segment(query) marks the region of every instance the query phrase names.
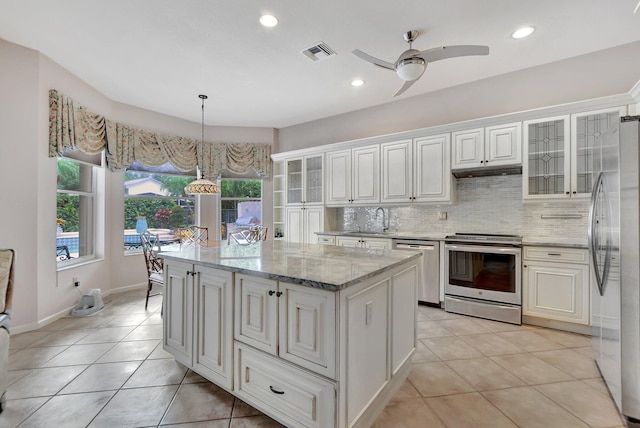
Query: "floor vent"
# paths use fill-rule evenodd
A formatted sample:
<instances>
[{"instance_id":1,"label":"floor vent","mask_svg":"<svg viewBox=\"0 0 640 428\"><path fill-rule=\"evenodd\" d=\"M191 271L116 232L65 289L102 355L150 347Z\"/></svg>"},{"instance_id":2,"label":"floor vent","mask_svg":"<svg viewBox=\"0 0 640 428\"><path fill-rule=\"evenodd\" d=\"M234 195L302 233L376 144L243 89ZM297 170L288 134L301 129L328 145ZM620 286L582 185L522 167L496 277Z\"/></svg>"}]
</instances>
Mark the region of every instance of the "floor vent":
<instances>
[{"instance_id":1,"label":"floor vent","mask_svg":"<svg viewBox=\"0 0 640 428\"><path fill-rule=\"evenodd\" d=\"M324 42L320 42L301 51L303 54L313 61L317 61L336 55L336 52L326 44Z\"/></svg>"}]
</instances>

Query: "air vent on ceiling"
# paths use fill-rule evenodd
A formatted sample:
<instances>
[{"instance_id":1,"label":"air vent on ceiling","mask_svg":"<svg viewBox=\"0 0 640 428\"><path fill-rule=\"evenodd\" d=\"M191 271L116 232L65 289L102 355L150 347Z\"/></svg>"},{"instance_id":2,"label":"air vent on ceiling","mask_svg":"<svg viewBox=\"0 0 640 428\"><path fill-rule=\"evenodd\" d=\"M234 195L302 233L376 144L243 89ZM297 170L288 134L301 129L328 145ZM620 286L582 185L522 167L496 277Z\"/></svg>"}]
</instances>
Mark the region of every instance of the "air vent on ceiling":
<instances>
[{"instance_id":1,"label":"air vent on ceiling","mask_svg":"<svg viewBox=\"0 0 640 428\"><path fill-rule=\"evenodd\" d=\"M314 61L322 60L331 56L336 55L336 52L326 44L324 42L320 42L303 50L302 53L309 58Z\"/></svg>"}]
</instances>

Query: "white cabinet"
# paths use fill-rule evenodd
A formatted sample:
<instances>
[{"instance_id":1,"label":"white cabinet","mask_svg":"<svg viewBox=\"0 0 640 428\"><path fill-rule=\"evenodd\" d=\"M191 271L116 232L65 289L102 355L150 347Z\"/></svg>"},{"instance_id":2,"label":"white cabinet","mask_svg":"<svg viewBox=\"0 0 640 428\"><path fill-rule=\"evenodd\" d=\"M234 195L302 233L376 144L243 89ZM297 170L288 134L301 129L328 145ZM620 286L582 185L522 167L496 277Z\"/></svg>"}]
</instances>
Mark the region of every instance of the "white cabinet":
<instances>
[{"instance_id":1,"label":"white cabinet","mask_svg":"<svg viewBox=\"0 0 640 428\"><path fill-rule=\"evenodd\" d=\"M228 389L232 389L232 351L233 341L231 330L233 320L232 303L232 273L181 262L167 261L165 265L165 293L163 313L164 321L163 348L173 354L177 361L194 370L206 378Z\"/></svg>"},{"instance_id":2,"label":"white cabinet","mask_svg":"<svg viewBox=\"0 0 640 428\"><path fill-rule=\"evenodd\" d=\"M518 165L522 163L521 140L521 122L493 126L452 133L453 146L452 161L452 169L462 169L484 167Z\"/></svg>"},{"instance_id":3,"label":"white cabinet","mask_svg":"<svg viewBox=\"0 0 640 428\"><path fill-rule=\"evenodd\" d=\"M285 239L290 242L297 243L301 243L305 244L318 242L316 232L320 232L324 231L324 208L320 206L305 206L301 207L286 207L286 228Z\"/></svg>"},{"instance_id":4,"label":"white cabinet","mask_svg":"<svg viewBox=\"0 0 640 428\"><path fill-rule=\"evenodd\" d=\"M236 279L236 310L235 339L261 350L314 371L330 378L335 378L335 323L336 293L325 290L237 274Z\"/></svg>"},{"instance_id":5,"label":"white cabinet","mask_svg":"<svg viewBox=\"0 0 640 428\"><path fill-rule=\"evenodd\" d=\"M623 107L527 121L523 123L524 148L523 177L523 198L527 200L539 200L577 198L590 198L593 181L593 150L600 142L600 138L614 121L619 121L619 117L627 113Z\"/></svg>"},{"instance_id":6,"label":"white cabinet","mask_svg":"<svg viewBox=\"0 0 640 428\"><path fill-rule=\"evenodd\" d=\"M247 402L272 415L277 415L280 420L290 427L315 427L320 428L336 426L336 387L334 383L277 359L264 354L240 343L236 342L235 351L235 364L238 375L235 380L235 390L237 395Z\"/></svg>"},{"instance_id":7,"label":"white cabinet","mask_svg":"<svg viewBox=\"0 0 640 428\"><path fill-rule=\"evenodd\" d=\"M380 202L380 168L379 161L380 145L373 145L359 148L341 150L327 153L327 196L326 201L327 205L371 204Z\"/></svg>"},{"instance_id":8,"label":"white cabinet","mask_svg":"<svg viewBox=\"0 0 640 428\"><path fill-rule=\"evenodd\" d=\"M583 249L550 247L524 247L523 266L523 315L587 325L590 323L590 317L589 304L590 300L588 251Z\"/></svg>"},{"instance_id":9,"label":"white cabinet","mask_svg":"<svg viewBox=\"0 0 640 428\"><path fill-rule=\"evenodd\" d=\"M382 191L381 203L434 202L451 202L451 197L450 150L450 134L445 134L408 140L404 140L381 144L381 152L382 160L381 173L382 177L381 184Z\"/></svg>"},{"instance_id":10,"label":"white cabinet","mask_svg":"<svg viewBox=\"0 0 640 428\"><path fill-rule=\"evenodd\" d=\"M392 248L392 243L391 239L379 238L360 237L350 236L336 236L335 245L339 246L359 248L368 248L388 250Z\"/></svg>"},{"instance_id":11,"label":"white cabinet","mask_svg":"<svg viewBox=\"0 0 640 428\"><path fill-rule=\"evenodd\" d=\"M273 233L274 239L279 240L284 238L286 223L286 214L285 210L286 206L285 187L286 178L285 173L285 161L273 161L273 226L274 228Z\"/></svg>"},{"instance_id":12,"label":"white cabinet","mask_svg":"<svg viewBox=\"0 0 640 428\"><path fill-rule=\"evenodd\" d=\"M323 154L317 154L286 160L287 200L287 205L298 204L322 204L323 200Z\"/></svg>"}]
</instances>

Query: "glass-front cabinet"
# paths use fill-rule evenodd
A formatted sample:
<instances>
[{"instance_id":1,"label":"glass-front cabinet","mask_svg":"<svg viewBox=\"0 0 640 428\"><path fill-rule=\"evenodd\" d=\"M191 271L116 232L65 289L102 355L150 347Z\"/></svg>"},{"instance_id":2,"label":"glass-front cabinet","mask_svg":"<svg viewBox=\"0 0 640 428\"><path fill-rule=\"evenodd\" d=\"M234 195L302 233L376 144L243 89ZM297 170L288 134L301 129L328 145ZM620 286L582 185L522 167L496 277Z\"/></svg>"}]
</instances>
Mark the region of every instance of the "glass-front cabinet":
<instances>
[{"instance_id":1,"label":"glass-front cabinet","mask_svg":"<svg viewBox=\"0 0 640 428\"><path fill-rule=\"evenodd\" d=\"M593 149L613 122L618 120L626 112L626 108L613 108L606 110L602 110L528 121L523 122L524 157L523 168L523 198L530 200L562 199L571 198L589 198L593 185Z\"/></svg>"},{"instance_id":2,"label":"glass-front cabinet","mask_svg":"<svg viewBox=\"0 0 640 428\"><path fill-rule=\"evenodd\" d=\"M323 201L323 154L317 154L300 158L290 159L286 161L287 197L287 204L321 204Z\"/></svg>"}]
</instances>

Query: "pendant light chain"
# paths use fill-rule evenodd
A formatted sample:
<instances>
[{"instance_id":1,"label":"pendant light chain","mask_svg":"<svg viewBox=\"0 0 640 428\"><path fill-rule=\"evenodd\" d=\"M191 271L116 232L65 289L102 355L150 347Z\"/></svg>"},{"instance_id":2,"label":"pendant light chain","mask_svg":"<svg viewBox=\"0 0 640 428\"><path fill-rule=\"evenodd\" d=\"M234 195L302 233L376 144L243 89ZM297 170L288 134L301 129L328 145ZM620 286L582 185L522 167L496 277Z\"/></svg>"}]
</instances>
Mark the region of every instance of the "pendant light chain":
<instances>
[{"instance_id":1,"label":"pendant light chain","mask_svg":"<svg viewBox=\"0 0 640 428\"><path fill-rule=\"evenodd\" d=\"M200 166L197 160L197 166L200 170L200 179L196 179L185 187L185 193L192 195L211 195L219 193L219 188L217 184L209 180L205 179L204 170L204 164ZM208 97L202 94L198 96L202 101L202 114L201 137L201 157L204 163L204 122L205 118L204 113L204 102ZM196 160L198 158L196 152Z\"/></svg>"}]
</instances>

